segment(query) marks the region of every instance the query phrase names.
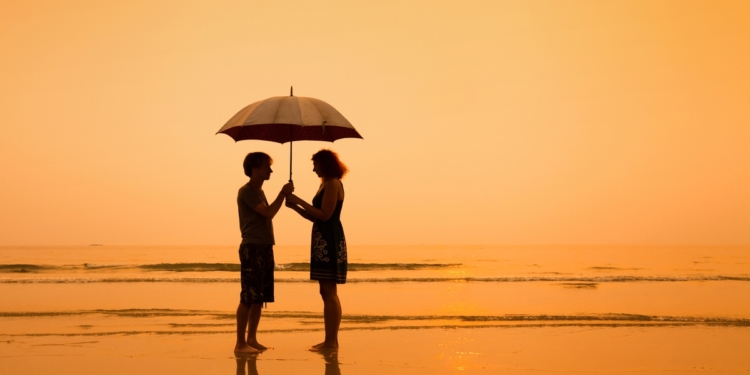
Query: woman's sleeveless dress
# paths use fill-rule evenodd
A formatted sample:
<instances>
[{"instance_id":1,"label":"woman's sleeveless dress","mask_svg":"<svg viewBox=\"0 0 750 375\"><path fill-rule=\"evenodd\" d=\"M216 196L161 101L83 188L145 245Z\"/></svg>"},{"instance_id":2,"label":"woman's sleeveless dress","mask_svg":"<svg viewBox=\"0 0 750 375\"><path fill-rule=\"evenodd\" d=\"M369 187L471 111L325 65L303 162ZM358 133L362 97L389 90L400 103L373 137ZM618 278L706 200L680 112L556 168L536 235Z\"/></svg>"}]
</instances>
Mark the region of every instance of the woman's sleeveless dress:
<instances>
[{"instance_id":1,"label":"woman's sleeveless dress","mask_svg":"<svg viewBox=\"0 0 750 375\"><path fill-rule=\"evenodd\" d=\"M313 224L311 248L310 279L315 280L334 281L338 284L344 284L346 281L347 265L347 250L343 227L340 220L340 216L343 205L343 201L337 201L335 209L328 221L315 220ZM312 203L315 208L321 209L325 187L314 197Z\"/></svg>"}]
</instances>

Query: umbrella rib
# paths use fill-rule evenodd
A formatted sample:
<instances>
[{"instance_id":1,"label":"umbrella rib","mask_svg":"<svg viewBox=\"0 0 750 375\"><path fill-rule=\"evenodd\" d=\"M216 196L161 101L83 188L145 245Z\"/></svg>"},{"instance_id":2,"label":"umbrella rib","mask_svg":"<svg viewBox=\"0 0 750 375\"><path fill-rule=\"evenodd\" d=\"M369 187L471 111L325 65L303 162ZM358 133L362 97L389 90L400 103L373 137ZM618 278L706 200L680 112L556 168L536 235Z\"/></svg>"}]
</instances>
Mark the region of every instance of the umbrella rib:
<instances>
[{"instance_id":1,"label":"umbrella rib","mask_svg":"<svg viewBox=\"0 0 750 375\"><path fill-rule=\"evenodd\" d=\"M277 116L278 118L279 108L281 107L281 103L283 100L282 98L279 102L279 105L278 105L274 114L274 119L273 117L272 123L276 124L274 123L276 123Z\"/></svg>"}]
</instances>

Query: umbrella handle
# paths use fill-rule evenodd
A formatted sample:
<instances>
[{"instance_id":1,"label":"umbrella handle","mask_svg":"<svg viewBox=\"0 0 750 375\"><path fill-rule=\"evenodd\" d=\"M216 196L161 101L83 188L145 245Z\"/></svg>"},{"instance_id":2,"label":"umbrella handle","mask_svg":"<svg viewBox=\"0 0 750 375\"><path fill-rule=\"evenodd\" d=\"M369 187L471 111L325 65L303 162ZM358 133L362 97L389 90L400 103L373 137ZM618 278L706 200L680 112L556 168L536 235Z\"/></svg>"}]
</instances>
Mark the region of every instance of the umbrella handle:
<instances>
[{"instance_id":1,"label":"umbrella handle","mask_svg":"<svg viewBox=\"0 0 750 375\"><path fill-rule=\"evenodd\" d=\"M290 162L289 181L291 184L292 180L292 151L293 139L292 135L293 129L293 125L290 125Z\"/></svg>"}]
</instances>

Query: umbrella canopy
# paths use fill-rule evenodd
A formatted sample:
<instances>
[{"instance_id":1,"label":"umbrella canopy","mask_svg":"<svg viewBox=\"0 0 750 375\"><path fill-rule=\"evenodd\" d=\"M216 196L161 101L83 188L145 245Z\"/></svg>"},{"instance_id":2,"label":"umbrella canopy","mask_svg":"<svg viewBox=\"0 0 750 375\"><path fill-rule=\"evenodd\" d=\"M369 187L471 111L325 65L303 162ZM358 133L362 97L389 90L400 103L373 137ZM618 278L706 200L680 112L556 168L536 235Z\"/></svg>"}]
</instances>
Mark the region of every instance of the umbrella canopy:
<instances>
[{"instance_id":1,"label":"umbrella canopy","mask_svg":"<svg viewBox=\"0 0 750 375\"><path fill-rule=\"evenodd\" d=\"M280 143L290 142L290 159L292 155L292 142L305 140L324 141L332 142L344 138L362 138L349 121L340 113L330 105L322 100L305 97L295 97L290 89L290 96L273 97L250 104L233 116L217 133L227 134L236 141L245 140L262 140ZM290 182L292 174L292 164L290 160Z\"/></svg>"},{"instance_id":2,"label":"umbrella canopy","mask_svg":"<svg viewBox=\"0 0 750 375\"><path fill-rule=\"evenodd\" d=\"M217 133L223 133L228 135L236 141L243 140L262 140L280 143L305 140L326 141L331 142L343 138L362 138L349 121L329 104L321 100L307 97L284 96L270 98L250 104L233 116Z\"/></svg>"}]
</instances>

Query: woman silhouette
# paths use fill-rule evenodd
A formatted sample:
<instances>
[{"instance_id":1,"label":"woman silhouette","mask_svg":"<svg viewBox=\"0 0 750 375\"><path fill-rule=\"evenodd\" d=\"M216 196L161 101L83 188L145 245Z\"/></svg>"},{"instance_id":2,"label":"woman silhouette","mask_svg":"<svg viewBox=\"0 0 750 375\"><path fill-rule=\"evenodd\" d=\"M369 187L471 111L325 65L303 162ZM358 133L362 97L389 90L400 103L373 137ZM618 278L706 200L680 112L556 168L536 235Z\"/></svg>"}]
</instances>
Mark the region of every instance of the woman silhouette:
<instances>
[{"instance_id":1,"label":"woman silhouette","mask_svg":"<svg viewBox=\"0 0 750 375\"><path fill-rule=\"evenodd\" d=\"M320 292L324 305L325 341L314 346L309 350L318 351L338 350L338 332L342 315L341 305L337 293L337 285L346 283L347 263L347 250L343 227L340 220L340 216L344 199L344 189L340 180L348 171L347 167L340 161L337 154L332 151L323 149L312 156L313 170L321 179L321 183L317 192L312 201L312 205L292 194L287 196L287 206L293 209L303 217L313 222L312 234L310 278L319 282Z\"/></svg>"}]
</instances>

